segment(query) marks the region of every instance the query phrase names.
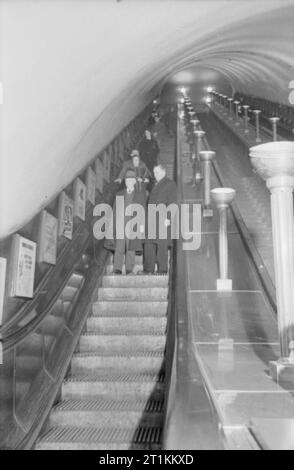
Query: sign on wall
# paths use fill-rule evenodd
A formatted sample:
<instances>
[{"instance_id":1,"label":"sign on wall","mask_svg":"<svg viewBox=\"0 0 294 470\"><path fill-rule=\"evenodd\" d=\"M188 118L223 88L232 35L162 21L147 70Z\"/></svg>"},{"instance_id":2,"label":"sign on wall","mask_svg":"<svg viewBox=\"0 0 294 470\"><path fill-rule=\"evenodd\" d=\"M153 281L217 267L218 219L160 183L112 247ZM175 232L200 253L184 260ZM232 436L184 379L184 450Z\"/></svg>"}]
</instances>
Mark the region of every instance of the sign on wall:
<instances>
[{"instance_id":1,"label":"sign on wall","mask_svg":"<svg viewBox=\"0 0 294 470\"><path fill-rule=\"evenodd\" d=\"M37 262L44 262L55 265L56 263L57 249L58 219L45 210L43 210L41 214L41 218L40 222L38 239L37 252Z\"/></svg>"},{"instance_id":2,"label":"sign on wall","mask_svg":"<svg viewBox=\"0 0 294 470\"><path fill-rule=\"evenodd\" d=\"M120 135L119 140L119 156L120 160L124 160L124 144L123 137L124 136Z\"/></svg>"},{"instance_id":3,"label":"sign on wall","mask_svg":"<svg viewBox=\"0 0 294 470\"><path fill-rule=\"evenodd\" d=\"M63 236L68 239L72 239L73 227L73 202L71 198L69 198L67 194L63 191L59 198L59 205L58 214L59 224L59 228L58 232L60 236Z\"/></svg>"},{"instance_id":4,"label":"sign on wall","mask_svg":"<svg viewBox=\"0 0 294 470\"><path fill-rule=\"evenodd\" d=\"M87 200L89 200L90 201L92 205L95 205L96 193L96 175L92 168L90 167L88 167L86 175L86 188Z\"/></svg>"},{"instance_id":5,"label":"sign on wall","mask_svg":"<svg viewBox=\"0 0 294 470\"><path fill-rule=\"evenodd\" d=\"M111 160L111 153L105 150L103 153L103 158L104 174L104 178L108 183L110 178Z\"/></svg>"},{"instance_id":6,"label":"sign on wall","mask_svg":"<svg viewBox=\"0 0 294 470\"><path fill-rule=\"evenodd\" d=\"M3 310L4 302L5 288L6 274L6 270L7 262L6 258L4 258L0 257L0 325L2 325L3 319Z\"/></svg>"},{"instance_id":7,"label":"sign on wall","mask_svg":"<svg viewBox=\"0 0 294 470\"><path fill-rule=\"evenodd\" d=\"M104 165L103 165L98 157L95 162L96 183L97 188L102 194L103 190L103 185L104 169Z\"/></svg>"},{"instance_id":8,"label":"sign on wall","mask_svg":"<svg viewBox=\"0 0 294 470\"><path fill-rule=\"evenodd\" d=\"M86 212L86 186L80 178L77 178L74 183L74 189L73 187L74 197L74 215L80 218L81 220L85 220Z\"/></svg>"},{"instance_id":9,"label":"sign on wall","mask_svg":"<svg viewBox=\"0 0 294 470\"><path fill-rule=\"evenodd\" d=\"M34 289L35 264L36 258L36 243L17 234L14 234L12 242L11 264L10 281L10 295L14 297L21 297L32 298Z\"/></svg>"}]
</instances>

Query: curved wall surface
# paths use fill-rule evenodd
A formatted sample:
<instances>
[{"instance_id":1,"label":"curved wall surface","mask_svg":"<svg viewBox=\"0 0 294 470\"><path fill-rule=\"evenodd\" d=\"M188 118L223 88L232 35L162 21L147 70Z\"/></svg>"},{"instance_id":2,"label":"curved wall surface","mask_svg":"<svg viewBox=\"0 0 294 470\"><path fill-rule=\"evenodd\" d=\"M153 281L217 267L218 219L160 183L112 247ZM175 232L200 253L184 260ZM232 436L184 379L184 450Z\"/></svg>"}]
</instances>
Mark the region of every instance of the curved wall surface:
<instances>
[{"instance_id":1,"label":"curved wall surface","mask_svg":"<svg viewBox=\"0 0 294 470\"><path fill-rule=\"evenodd\" d=\"M3 88L3 103L1 107L1 167L0 238L4 237L16 230L25 223L75 177L114 136L160 91L163 84L173 75L183 69L199 66L224 77L218 81L220 92L224 80L235 90L260 96L288 104L289 82L294 79L294 56L293 52L294 32L294 1L288 1L156 1L124 0L120 2L87 0L33 1L2 1L0 3L0 75Z\"/></svg>"}]
</instances>

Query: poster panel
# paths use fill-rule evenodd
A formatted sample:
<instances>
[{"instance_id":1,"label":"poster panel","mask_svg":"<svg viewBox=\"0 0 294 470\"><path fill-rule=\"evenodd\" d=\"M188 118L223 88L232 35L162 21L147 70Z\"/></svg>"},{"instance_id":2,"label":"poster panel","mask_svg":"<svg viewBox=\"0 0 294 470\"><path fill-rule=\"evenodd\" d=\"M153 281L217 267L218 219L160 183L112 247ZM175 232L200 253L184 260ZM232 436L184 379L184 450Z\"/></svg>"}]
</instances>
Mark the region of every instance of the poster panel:
<instances>
[{"instance_id":1,"label":"poster panel","mask_svg":"<svg viewBox=\"0 0 294 470\"><path fill-rule=\"evenodd\" d=\"M103 185L104 171L104 167L99 158L99 156L96 160L95 164L96 182L97 189L102 193L103 191Z\"/></svg>"},{"instance_id":2,"label":"poster panel","mask_svg":"<svg viewBox=\"0 0 294 470\"><path fill-rule=\"evenodd\" d=\"M95 173L91 167L88 167L86 175L86 188L87 200L89 200L93 206L94 204L95 206L96 192L96 177Z\"/></svg>"},{"instance_id":3,"label":"poster panel","mask_svg":"<svg viewBox=\"0 0 294 470\"><path fill-rule=\"evenodd\" d=\"M36 243L17 234L14 234L12 242L11 264L10 281L10 295L13 297L19 297L32 298L33 296L35 271L36 251Z\"/></svg>"},{"instance_id":4,"label":"poster panel","mask_svg":"<svg viewBox=\"0 0 294 470\"><path fill-rule=\"evenodd\" d=\"M58 232L59 236L63 236L68 239L72 239L73 227L73 202L71 198L63 191L60 196L59 201L58 220L59 218L59 228Z\"/></svg>"},{"instance_id":5,"label":"poster panel","mask_svg":"<svg viewBox=\"0 0 294 470\"><path fill-rule=\"evenodd\" d=\"M43 210L41 214L41 219L39 229L37 249L37 262L45 262L54 265L56 264L57 248L58 224L57 218L52 215L47 211Z\"/></svg>"},{"instance_id":6,"label":"poster panel","mask_svg":"<svg viewBox=\"0 0 294 470\"><path fill-rule=\"evenodd\" d=\"M86 186L80 178L76 178L75 182L74 183L74 192L73 190L74 198L74 215L78 217L82 220L84 221L86 216Z\"/></svg>"},{"instance_id":7,"label":"poster panel","mask_svg":"<svg viewBox=\"0 0 294 470\"><path fill-rule=\"evenodd\" d=\"M104 175L104 179L108 182L109 182L110 176L111 163L112 155L111 157L111 152L107 152L106 149L103 153L103 157Z\"/></svg>"}]
</instances>

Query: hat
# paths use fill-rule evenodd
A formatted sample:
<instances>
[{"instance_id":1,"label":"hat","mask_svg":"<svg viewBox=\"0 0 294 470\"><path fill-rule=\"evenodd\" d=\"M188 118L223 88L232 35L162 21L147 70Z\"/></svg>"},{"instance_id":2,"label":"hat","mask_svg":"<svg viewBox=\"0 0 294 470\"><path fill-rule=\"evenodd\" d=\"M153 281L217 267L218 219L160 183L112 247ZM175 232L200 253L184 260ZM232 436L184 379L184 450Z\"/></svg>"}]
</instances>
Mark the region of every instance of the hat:
<instances>
[{"instance_id":1,"label":"hat","mask_svg":"<svg viewBox=\"0 0 294 470\"><path fill-rule=\"evenodd\" d=\"M139 151L137 149L133 149L131 152L131 157L140 156Z\"/></svg>"},{"instance_id":2,"label":"hat","mask_svg":"<svg viewBox=\"0 0 294 470\"><path fill-rule=\"evenodd\" d=\"M127 170L125 175L125 179L130 178L135 178L136 180L136 175L135 171L134 171L130 169L128 170Z\"/></svg>"}]
</instances>

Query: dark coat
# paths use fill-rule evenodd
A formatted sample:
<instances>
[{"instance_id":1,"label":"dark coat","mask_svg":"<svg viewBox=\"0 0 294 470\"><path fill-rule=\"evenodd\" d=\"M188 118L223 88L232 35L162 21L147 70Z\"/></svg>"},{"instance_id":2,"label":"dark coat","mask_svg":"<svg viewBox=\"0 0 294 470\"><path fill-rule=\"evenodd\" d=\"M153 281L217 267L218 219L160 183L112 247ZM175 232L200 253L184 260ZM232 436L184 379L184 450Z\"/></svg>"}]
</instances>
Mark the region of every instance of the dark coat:
<instances>
[{"instance_id":1,"label":"dark coat","mask_svg":"<svg viewBox=\"0 0 294 470\"><path fill-rule=\"evenodd\" d=\"M143 161L140 161L139 166L137 167L136 168L133 164L132 159L128 159L130 160L125 161L118 177L119 179L124 180L127 171L129 170L133 170L136 174L136 178L140 178L143 180L148 178L150 182L151 181L153 180L152 176L147 167ZM142 192L142 198L143 196L145 201L144 203L146 204L147 195L146 192L146 188L147 184L142 181L142 182L137 181L135 188L137 192ZM148 186L149 188L149 183Z\"/></svg>"},{"instance_id":2,"label":"dark coat","mask_svg":"<svg viewBox=\"0 0 294 470\"><path fill-rule=\"evenodd\" d=\"M147 210L149 210L149 204L163 204L168 207L171 204L177 204L178 200L177 193L177 188L176 183L166 176L157 183L156 183L151 192L148 201ZM147 239L148 230L146 232L146 242L157 243L167 241L170 246L171 243L171 226L168 227L167 232L167 240L161 240L159 237L159 217L157 213L156 224L156 236L154 240ZM168 220L172 223L170 211L167 215ZM148 216L147 218L146 225L148 221ZM147 224L147 230L148 226Z\"/></svg>"},{"instance_id":3,"label":"dark coat","mask_svg":"<svg viewBox=\"0 0 294 470\"><path fill-rule=\"evenodd\" d=\"M113 207L113 240L106 239L104 245L105 248L115 252L116 242L116 200ZM142 252L143 248L144 238L136 238L134 239L129 239L128 250L131 251ZM131 204L138 204L143 207L144 211L146 210L146 204L144 196L142 192L134 191L133 194L133 198ZM121 221L125 229L127 222L131 220L136 216L136 212L131 216L126 216L125 212L117 215L121 218L120 223ZM126 189L118 192L116 196L126 196ZM145 218L143 217L139 224L144 225L144 231L145 229ZM125 211L128 206L125 202ZM125 239L127 239L126 234L125 235Z\"/></svg>"},{"instance_id":4,"label":"dark coat","mask_svg":"<svg viewBox=\"0 0 294 470\"><path fill-rule=\"evenodd\" d=\"M141 142L139 146L139 150L141 159L146 165L152 175L153 173L153 168L157 165L158 161L159 147L157 142L154 138L150 139L146 139L146 137L144 137Z\"/></svg>"},{"instance_id":5,"label":"dark coat","mask_svg":"<svg viewBox=\"0 0 294 470\"><path fill-rule=\"evenodd\" d=\"M144 178L148 178L152 177L146 165L143 161L140 161L139 166L137 167L136 168L133 164L132 159L129 159L123 163L123 166L118 177L118 178L123 179L125 178L126 173L128 170L132 170L136 173L136 177L144 179Z\"/></svg>"}]
</instances>

